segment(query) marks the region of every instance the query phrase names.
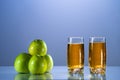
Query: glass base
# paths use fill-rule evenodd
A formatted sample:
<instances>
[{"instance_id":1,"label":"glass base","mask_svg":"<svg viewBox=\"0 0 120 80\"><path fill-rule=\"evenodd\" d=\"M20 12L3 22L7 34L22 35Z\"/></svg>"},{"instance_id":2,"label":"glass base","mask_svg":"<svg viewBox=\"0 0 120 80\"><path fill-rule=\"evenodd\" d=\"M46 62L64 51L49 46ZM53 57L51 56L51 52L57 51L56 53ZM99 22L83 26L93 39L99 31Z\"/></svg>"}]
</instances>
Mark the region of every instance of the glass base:
<instances>
[{"instance_id":1,"label":"glass base","mask_svg":"<svg viewBox=\"0 0 120 80\"><path fill-rule=\"evenodd\" d=\"M90 73L97 74L105 74L106 70L103 68L98 68L96 69L90 69Z\"/></svg>"},{"instance_id":2,"label":"glass base","mask_svg":"<svg viewBox=\"0 0 120 80\"><path fill-rule=\"evenodd\" d=\"M75 68L73 69L68 69L69 73L72 74L79 74L83 73L84 68Z\"/></svg>"}]
</instances>

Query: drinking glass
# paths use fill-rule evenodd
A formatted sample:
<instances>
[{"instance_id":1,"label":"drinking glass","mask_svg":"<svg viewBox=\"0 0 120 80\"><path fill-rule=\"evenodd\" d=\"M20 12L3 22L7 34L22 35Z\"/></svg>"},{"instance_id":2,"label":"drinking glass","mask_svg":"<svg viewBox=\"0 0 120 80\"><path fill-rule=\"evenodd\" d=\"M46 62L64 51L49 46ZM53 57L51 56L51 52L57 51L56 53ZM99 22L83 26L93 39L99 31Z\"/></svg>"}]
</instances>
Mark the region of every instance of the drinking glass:
<instances>
[{"instance_id":1,"label":"drinking glass","mask_svg":"<svg viewBox=\"0 0 120 80\"><path fill-rule=\"evenodd\" d=\"M84 42L83 37L70 37L68 38L67 51L67 61L68 69L69 73L82 73L84 68Z\"/></svg>"},{"instance_id":2,"label":"drinking glass","mask_svg":"<svg viewBox=\"0 0 120 80\"><path fill-rule=\"evenodd\" d=\"M97 73L104 74L106 70L106 41L105 37L90 37L89 40L89 64L90 72L93 73Z\"/></svg>"}]
</instances>

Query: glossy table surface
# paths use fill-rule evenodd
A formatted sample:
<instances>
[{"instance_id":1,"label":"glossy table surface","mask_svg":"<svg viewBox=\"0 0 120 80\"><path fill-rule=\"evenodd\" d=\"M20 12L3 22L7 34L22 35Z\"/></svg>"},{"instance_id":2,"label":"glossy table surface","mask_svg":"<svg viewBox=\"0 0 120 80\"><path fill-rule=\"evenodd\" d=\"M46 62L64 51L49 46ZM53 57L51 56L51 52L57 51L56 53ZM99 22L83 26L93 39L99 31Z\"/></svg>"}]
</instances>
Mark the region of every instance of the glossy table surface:
<instances>
[{"instance_id":1,"label":"glossy table surface","mask_svg":"<svg viewBox=\"0 0 120 80\"><path fill-rule=\"evenodd\" d=\"M44 80L49 79L47 80L51 79L56 80L56 79L71 80L75 79L80 80L116 80L120 79L120 67L118 66L107 66L106 70L106 74L104 75L93 75L89 73L89 69L88 66L85 66L84 69L84 73L79 75L75 75L73 76L68 74L67 67L65 66L54 66L53 70L49 73L48 73L41 75L24 74L19 74L15 71L13 66L0 66L0 80L39 80L43 79Z\"/></svg>"}]
</instances>

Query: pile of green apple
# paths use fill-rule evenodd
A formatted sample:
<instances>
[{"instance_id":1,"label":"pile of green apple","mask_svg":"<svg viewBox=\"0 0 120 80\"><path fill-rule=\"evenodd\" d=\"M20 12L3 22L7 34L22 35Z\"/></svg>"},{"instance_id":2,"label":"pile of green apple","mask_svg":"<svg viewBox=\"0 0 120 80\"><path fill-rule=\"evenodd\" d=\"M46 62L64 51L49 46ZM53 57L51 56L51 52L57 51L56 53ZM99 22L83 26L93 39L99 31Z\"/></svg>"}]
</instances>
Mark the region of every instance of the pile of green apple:
<instances>
[{"instance_id":1,"label":"pile of green apple","mask_svg":"<svg viewBox=\"0 0 120 80\"><path fill-rule=\"evenodd\" d=\"M45 41L38 39L34 39L36 40L33 40L30 44L28 48L28 53L24 52L26 53L23 52L19 54L16 58L14 62L14 66L15 70L19 73L24 73L39 74L43 74L47 72L50 72L52 70L53 66L53 60L50 54L47 54L47 46L45 42Z\"/></svg>"}]
</instances>

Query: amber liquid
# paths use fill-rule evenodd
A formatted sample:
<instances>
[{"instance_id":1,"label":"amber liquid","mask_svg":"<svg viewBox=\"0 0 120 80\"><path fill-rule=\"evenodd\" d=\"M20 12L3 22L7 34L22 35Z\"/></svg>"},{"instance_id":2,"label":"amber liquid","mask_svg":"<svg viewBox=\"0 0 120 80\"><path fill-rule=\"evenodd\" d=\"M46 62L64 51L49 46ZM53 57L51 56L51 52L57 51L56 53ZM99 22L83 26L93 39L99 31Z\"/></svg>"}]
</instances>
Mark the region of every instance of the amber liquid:
<instances>
[{"instance_id":1,"label":"amber liquid","mask_svg":"<svg viewBox=\"0 0 120 80\"><path fill-rule=\"evenodd\" d=\"M89 43L89 61L90 71L93 73L105 73L106 63L106 43L102 42L95 42L93 43Z\"/></svg>"},{"instance_id":2,"label":"amber liquid","mask_svg":"<svg viewBox=\"0 0 120 80\"><path fill-rule=\"evenodd\" d=\"M76 72L78 68L81 72L83 71L84 63L84 44L68 44L67 49L67 62L69 70L71 73L73 70L73 73L76 68Z\"/></svg>"}]
</instances>

